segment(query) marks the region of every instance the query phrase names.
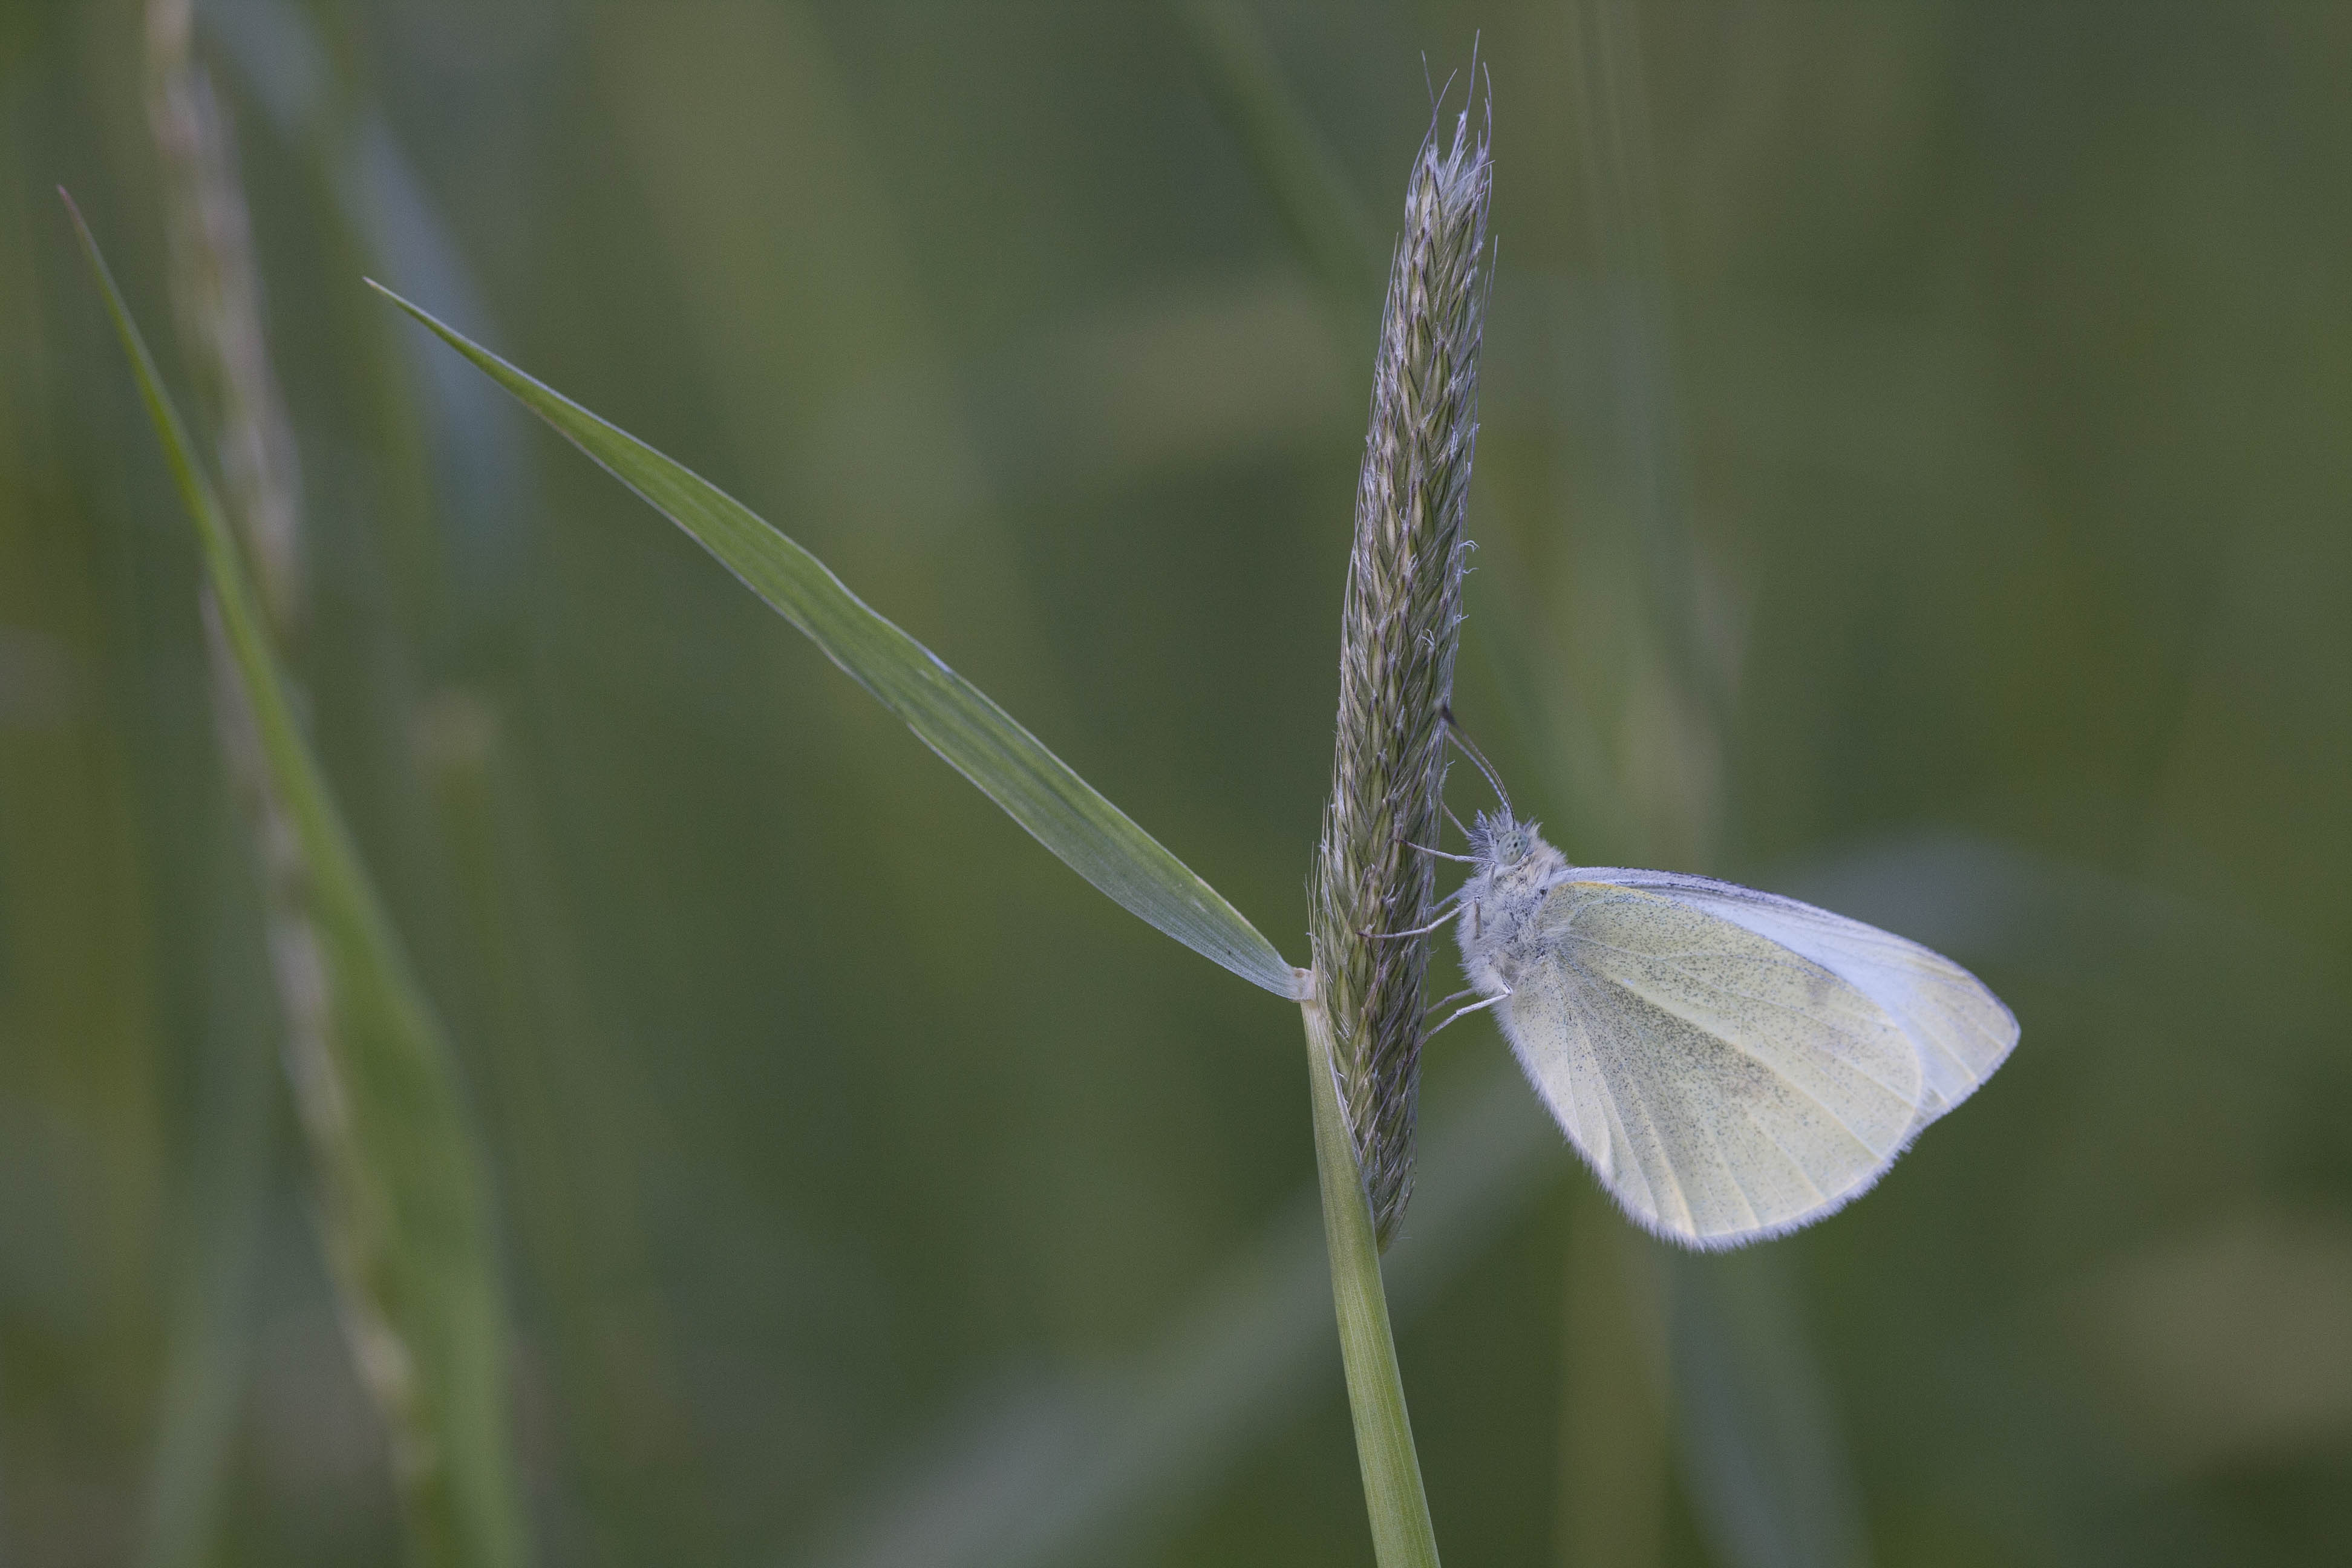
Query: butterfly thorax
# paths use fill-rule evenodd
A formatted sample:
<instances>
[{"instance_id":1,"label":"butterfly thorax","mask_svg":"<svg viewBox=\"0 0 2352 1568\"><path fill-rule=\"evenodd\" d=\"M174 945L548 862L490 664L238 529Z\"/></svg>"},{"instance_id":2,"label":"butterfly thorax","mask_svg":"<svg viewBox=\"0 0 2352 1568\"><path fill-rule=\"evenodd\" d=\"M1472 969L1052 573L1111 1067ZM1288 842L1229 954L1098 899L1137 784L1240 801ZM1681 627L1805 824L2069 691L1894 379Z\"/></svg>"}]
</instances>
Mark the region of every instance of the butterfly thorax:
<instances>
[{"instance_id":1,"label":"butterfly thorax","mask_svg":"<svg viewBox=\"0 0 2352 1568\"><path fill-rule=\"evenodd\" d=\"M1509 989L1522 950L1533 941L1537 910L1567 869L1566 858L1540 838L1532 824L1517 824L1506 814L1495 818L1480 815L1470 837L1475 866L1462 892L1457 931L1466 978L1484 994L1494 995Z\"/></svg>"}]
</instances>

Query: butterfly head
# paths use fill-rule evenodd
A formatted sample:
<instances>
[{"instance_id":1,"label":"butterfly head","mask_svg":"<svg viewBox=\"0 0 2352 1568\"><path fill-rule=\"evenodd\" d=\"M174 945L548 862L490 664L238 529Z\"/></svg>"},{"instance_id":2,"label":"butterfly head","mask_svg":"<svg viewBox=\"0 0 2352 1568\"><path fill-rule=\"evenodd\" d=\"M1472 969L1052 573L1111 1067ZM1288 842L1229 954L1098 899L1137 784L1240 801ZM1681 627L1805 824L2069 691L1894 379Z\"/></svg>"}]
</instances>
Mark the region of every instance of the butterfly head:
<instances>
[{"instance_id":1,"label":"butterfly head","mask_svg":"<svg viewBox=\"0 0 2352 1568\"><path fill-rule=\"evenodd\" d=\"M1496 814L1478 813L1470 836L1472 851L1484 868L1496 871L1508 871L1528 859L1540 842L1536 824L1517 822L1507 809Z\"/></svg>"}]
</instances>

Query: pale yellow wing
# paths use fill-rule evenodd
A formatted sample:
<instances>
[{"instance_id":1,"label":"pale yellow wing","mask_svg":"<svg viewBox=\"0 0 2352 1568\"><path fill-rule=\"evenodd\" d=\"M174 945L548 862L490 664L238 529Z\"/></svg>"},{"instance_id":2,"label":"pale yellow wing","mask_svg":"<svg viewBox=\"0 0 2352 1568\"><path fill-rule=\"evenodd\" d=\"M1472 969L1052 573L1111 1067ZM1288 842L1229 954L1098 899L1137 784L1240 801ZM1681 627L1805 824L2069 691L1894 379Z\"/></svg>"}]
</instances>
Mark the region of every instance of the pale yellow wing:
<instances>
[{"instance_id":1,"label":"pale yellow wing","mask_svg":"<svg viewBox=\"0 0 2352 1568\"><path fill-rule=\"evenodd\" d=\"M1868 1187L1899 1153L1938 1094L1927 1082L1913 1037L1883 1005L1826 967L1722 915L1654 889L1577 879L1553 889L1535 919L1540 959L1513 975L1513 994L1496 1009L1522 1065L1566 1132L1631 1216L1685 1245L1717 1248L1780 1233L1828 1214Z\"/></svg>"}]
</instances>

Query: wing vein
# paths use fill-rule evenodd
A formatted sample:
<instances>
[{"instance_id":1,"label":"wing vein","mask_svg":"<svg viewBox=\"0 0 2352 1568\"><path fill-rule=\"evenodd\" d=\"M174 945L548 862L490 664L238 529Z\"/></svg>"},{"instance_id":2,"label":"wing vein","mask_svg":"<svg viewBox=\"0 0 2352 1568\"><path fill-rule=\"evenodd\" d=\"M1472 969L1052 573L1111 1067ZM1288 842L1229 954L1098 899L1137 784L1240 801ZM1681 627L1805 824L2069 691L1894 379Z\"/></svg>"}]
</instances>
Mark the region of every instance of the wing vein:
<instances>
[{"instance_id":1,"label":"wing vein","mask_svg":"<svg viewBox=\"0 0 2352 1568\"><path fill-rule=\"evenodd\" d=\"M1682 1215L1679 1229L1695 1237L1697 1233L1696 1219L1680 1175L1664 1148L1655 1110L1640 1084L1628 1075L1622 1088L1637 1106L1649 1134L1647 1142L1656 1162L1655 1175L1650 1163L1643 1161L1624 1121L1623 1109L1618 1103L1618 1076L1608 1071L1609 1064L1599 1060L1599 1042L1614 1037L1608 1029L1593 1026L1603 1022L1594 1017L1589 1004L1570 994L1568 1004L1580 1009L1601 1070L1597 1075L1607 1088L1609 1106L1619 1136L1624 1140L1626 1153L1639 1170L1652 1202L1654 1224L1665 1221L1664 1194L1658 1189L1661 1177ZM1594 978L1579 968L1577 973L1589 982Z\"/></svg>"},{"instance_id":2,"label":"wing vein","mask_svg":"<svg viewBox=\"0 0 2352 1568\"><path fill-rule=\"evenodd\" d=\"M1801 1007L1753 994L1697 974L1678 964L1670 964L1674 971L1696 984L1722 994L1753 1003L1759 1006L1769 1008L1811 1021L1818 1021ZM1612 979L1608 984L1618 984L1620 988L1640 997L1643 1002L1684 1021L1707 1036L1733 1047L1750 1059L1769 1068L1778 1076L1782 1076L1778 1069L1737 1043L1719 1034L1685 1012L1638 992ZM1896 1087L1883 1080L1856 1063L1844 1061L1841 1058L1841 1064L1852 1069L1856 1076L1880 1089L1907 1105L1914 1104L1912 1098ZM1654 959L1662 955L1646 953L1578 935L1571 931L1563 934L1568 939L1635 959ZM1869 1001L1895 1023L1898 1031L1904 1034L1906 1044L1912 1044L1916 1055L1917 1046L1911 1039L1909 1034L1887 1009L1835 973L1822 966L1800 958L1799 962L1831 974ZM1832 1025L1823 1025L1832 1032L1843 1036L1848 1033ZM1796 1086L1810 1098L1814 1098L1817 1104L1821 1102L1800 1086ZM1852 1133L1853 1129L1848 1126L1847 1131ZM1823 1105L1822 1110L1829 1110L1828 1107Z\"/></svg>"},{"instance_id":3,"label":"wing vein","mask_svg":"<svg viewBox=\"0 0 2352 1568\"><path fill-rule=\"evenodd\" d=\"M1763 1229L1767 1225L1739 1174L1737 1164L1726 1152L1714 1126L1708 1125L1704 1128L1706 1142L1727 1175L1735 1193L1740 1199L1749 1216L1750 1228Z\"/></svg>"},{"instance_id":4,"label":"wing vein","mask_svg":"<svg viewBox=\"0 0 2352 1568\"><path fill-rule=\"evenodd\" d=\"M1801 1162L1789 1151L1773 1131L1754 1115L1752 1108L1743 1105L1740 1110L1755 1130L1767 1140L1813 1192L1816 1197L1824 1203L1831 1201L1831 1195L1824 1191Z\"/></svg>"},{"instance_id":5,"label":"wing vein","mask_svg":"<svg viewBox=\"0 0 2352 1568\"><path fill-rule=\"evenodd\" d=\"M1646 1006L1685 1023L1706 1039L1723 1047L1769 1072L1774 1078L1819 1108L1829 1120L1874 1159L1885 1156L1819 1095L1741 1045L1681 1012L1659 1003L1626 986L1617 986ZM1907 1106L1912 1103L1894 1089L1857 1068L1857 1076L1882 1089Z\"/></svg>"}]
</instances>

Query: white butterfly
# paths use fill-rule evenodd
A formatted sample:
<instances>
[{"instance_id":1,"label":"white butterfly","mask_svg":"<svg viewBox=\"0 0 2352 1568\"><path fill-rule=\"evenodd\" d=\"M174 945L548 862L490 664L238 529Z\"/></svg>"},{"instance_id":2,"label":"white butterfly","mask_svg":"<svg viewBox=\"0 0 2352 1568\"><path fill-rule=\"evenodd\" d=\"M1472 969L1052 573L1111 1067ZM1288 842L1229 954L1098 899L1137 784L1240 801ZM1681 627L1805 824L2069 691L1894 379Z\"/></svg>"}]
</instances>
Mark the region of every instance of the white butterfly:
<instances>
[{"instance_id":1,"label":"white butterfly","mask_svg":"<svg viewBox=\"0 0 2352 1568\"><path fill-rule=\"evenodd\" d=\"M1466 976L1494 1011L1527 1075L1578 1151L1632 1218L1668 1240L1712 1250L1781 1234L1827 1215L1870 1187L1925 1127L1971 1094L2006 1058L2020 1034L2014 1016L1987 987L1953 962L1906 940L1809 905L1708 879L1649 870L1575 868L1506 808L1479 817L1471 836L1473 872L1459 891L1458 934Z\"/></svg>"}]
</instances>

